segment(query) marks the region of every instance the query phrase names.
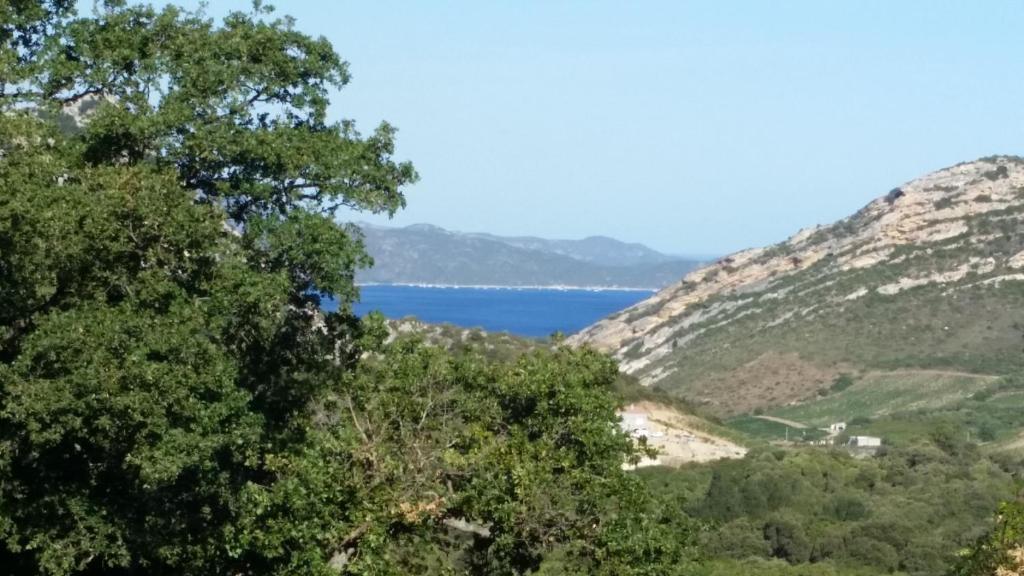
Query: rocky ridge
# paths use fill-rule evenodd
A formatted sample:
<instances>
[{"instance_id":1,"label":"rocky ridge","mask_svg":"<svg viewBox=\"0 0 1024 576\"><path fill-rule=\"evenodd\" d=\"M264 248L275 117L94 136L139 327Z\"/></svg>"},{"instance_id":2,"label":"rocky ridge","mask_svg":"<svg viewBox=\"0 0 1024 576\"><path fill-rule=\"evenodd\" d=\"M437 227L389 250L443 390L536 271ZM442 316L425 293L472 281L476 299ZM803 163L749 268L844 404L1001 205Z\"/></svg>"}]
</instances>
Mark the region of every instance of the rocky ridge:
<instances>
[{"instance_id":1,"label":"rocky ridge","mask_svg":"<svg viewBox=\"0 0 1024 576\"><path fill-rule=\"evenodd\" d=\"M883 308L911 292L952 301L951 292L1018 284L1024 279L1024 241L1019 237L1024 216L1024 160L1014 157L991 157L940 170L896 188L849 217L830 225L803 229L781 244L738 252L686 275L683 279L643 301L572 336L570 343L589 344L612 353L621 361L622 371L638 376L643 384L684 390L688 396L715 403L723 401L702 388L745 369L757 371L766 354L776 360L789 356L791 361L822 372L808 386L799 386L774 402L800 400L839 369L870 364L870 355L825 354L826 358L814 357L794 334L826 318L854 314L868 302ZM753 347L761 356L733 354L731 358L719 358L715 367L687 352L699 351L720 357L721 347L739 347L738 338L756 341ZM866 327L853 321L848 328L856 333ZM742 324L743 333L721 336Z\"/></svg>"}]
</instances>

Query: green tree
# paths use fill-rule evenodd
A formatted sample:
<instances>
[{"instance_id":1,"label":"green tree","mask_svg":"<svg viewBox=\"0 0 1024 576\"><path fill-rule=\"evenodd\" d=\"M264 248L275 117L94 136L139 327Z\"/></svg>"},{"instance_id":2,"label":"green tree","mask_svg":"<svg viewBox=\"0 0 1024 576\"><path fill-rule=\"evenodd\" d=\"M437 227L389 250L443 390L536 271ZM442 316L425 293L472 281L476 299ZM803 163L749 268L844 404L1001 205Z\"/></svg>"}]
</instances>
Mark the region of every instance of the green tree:
<instances>
[{"instance_id":1,"label":"green tree","mask_svg":"<svg viewBox=\"0 0 1024 576\"><path fill-rule=\"evenodd\" d=\"M846 543L843 556L855 562L859 565L874 567L886 573L893 572L899 564L899 555L893 546L873 539L861 537L855 537Z\"/></svg>"},{"instance_id":2,"label":"green tree","mask_svg":"<svg viewBox=\"0 0 1024 576\"><path fill-rule=\"evenodd\" d=\"M476 354L454 356L414 341L400 340L385 347L361 365L323 411L352 426L330 426L341 442L354 442L352 466L361 467L353 486L364 509L353 516L365 520L355 528L380 532L368 541L389 543L387 535L401 525L403 532L419 532L421 545L400 544L404 551L355 547L356 559L378 567L389 558L402 557L400 574L413 571L407 562L441 549L476 574L516 574L540 568L553 551L563 558L558 574L677 574L695 554L692 548L697 527L681 514L670 515L654 504L640 483L621 469L622 459L633 451L628 438L614 431L616 402L612 387L618 372L612 361L592 351L563 348L526 354L511 364L488 361ZM464 537L454 540L437 526L460 526Z\"/></svg>"},{"instance_id":3,"label":"green tree","mask_svg":"<svg viewBox=\"0 0 1024 576\"><path fill-rule=\"evenodd\" d=\"M338 207L390 213L404 206L403 188L417 178L411 164L394 161L394 129L385 124L363 137L349 121L328 121L328 94L348 83L347 67L326 41L304 35L257 3L251 13L231 13L219 25L200 13L106 1L90 16L78 17L70 0L0 0L0 431L0 564L12 574L520 574L565 558L563 574L678 574L694 556L687 517L665 513L620 466L635 450L615 426L615 364L594 352L561 350L525 356L508 366L469 353L455 356L408 341L384 344L388 332L380 318L359 320L352 313L355 269L370 264L357 230L332 220ZM321 298L336 297L339 312L322 313Z\"/></svg>"},{"instance_id":4,"label":"green tree","mask_svg":"<svg viewBox=\"0 0 1024 576\"><path fill-rule=\"evenodd\" d=\"M839 521L856 521L861 520L868 516L869 511L866 504L863 499L851 493L845 493L834 496L831 500L830 507L832 515Z\"/></svg>"},{"instance_id":5,"label":"green tree","mask_svg":"<svg viewBox=\"0 0 1024 576\"><path fill-rule=\"evenodd\" d=\"M806 562L809 558L813 547L803 528L796 519L785 517L776 517L769 520L764 527L764 536L768 543L772 555L794 564Z\"/></svg>"},{"instance_id":6,"label":"green tree","mask_svg":"<svg viewBox=\"0 0 1024 576\"><path fill-rule=\"evenodd\" d=\"M709 556L720 558L744 559L753 557L764 558L769 557L771 550L764 534L762 527L748 519L744 518L724 524L711 533L706 540L706 551Z\"/></svg>"},{"instance_id":7,"label":"green tree","mask_svg":"<svg viewBox=\"0 0 1024 576\"><path fill-rule=\"evenodd\" d=\"M1020 500L1003 503L1000 507L995 519L995 524L991 531L961 553L957 563L949 572L949 576L989 576L995 574L1004 574L1010 576L1024 572L1024 504Z\"/></svg>"},{"instance_id":8,"label":"green tree","mask_svg":"<svg viewBox=\"0 0 1024 576\"><path fill-rule=\"evenodd\" d=\"M326 42L305 37L284 20L266 20L265 10L230 15L220 27L198 14L110 2L93 18L76 18L72 2L4 2L0 86L0 369L0 501L4 564L23 566L26 574L121 570L160 573L272 573L325 566L344 523L332 517L347 503L333 471L309 464L333 445L320 443L310 408L357 359L365 329L349 312L355 268L369 263L355 230L334 224L330 212L341 204L373 211L393 211L402 205L401 187L416 179L411 165L392 162L392 129L386 126L364 139L349 124L326 121L327 91L347 82L345 66ZM324 316L317 311L325 293L342 300L341 313ZM265 500L298 487L282 505L269 507Z\"/></svg>"}]
</instances>

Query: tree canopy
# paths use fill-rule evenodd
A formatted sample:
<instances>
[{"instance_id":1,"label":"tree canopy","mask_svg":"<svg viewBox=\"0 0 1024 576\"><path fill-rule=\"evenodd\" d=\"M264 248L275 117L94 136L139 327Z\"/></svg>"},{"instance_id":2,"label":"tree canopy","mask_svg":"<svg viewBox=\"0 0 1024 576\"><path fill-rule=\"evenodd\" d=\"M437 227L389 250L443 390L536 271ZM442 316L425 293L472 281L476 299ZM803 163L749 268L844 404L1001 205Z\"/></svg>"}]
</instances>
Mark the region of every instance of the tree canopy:
<instances>
[{"instance_id":1,"label":"tree canopy","mask_svg":"<svg viewBox=\"0 0 1024 576\"><path fill-rule=\"evenodd\" d=\"M68 0L0 0L0 564L14 574L519 574L540 569L549 574L669 574L684 571L693 555L691 525L680 515L666 516L621 465L636 449L615 427L614 363L595 352L563 350L528 354L508 365L470 353L455 355L411 341L388 342L382 321L353 316L354 271L370 264L356 228L334 221L338 207L390 214L404 206L403 190L418 178L411 164L393 159L395 129L384 123L364 137L351 121L329 119L329 96L349 81L346 64L325 40L309 37L259 4L215 22L201 13L108 0L84 16ZM339 300L339 312L325 313L318 305L327 294Z\"/></svg>"}]
</instances>

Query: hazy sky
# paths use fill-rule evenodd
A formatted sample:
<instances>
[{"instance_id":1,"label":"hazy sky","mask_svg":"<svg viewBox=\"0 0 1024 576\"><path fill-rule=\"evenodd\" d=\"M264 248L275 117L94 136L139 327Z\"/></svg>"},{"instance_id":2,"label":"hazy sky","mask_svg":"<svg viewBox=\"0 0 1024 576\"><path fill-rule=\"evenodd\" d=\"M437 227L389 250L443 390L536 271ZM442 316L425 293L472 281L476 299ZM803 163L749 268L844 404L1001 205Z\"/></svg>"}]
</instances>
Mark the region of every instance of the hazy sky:
<instances>
[{"instance_id":1,"label":"hazy sky","mask_svg":"<svg viewBox=\"0 0 1024 576\"><path fill-rule=\"evenodd\" d=\"M384 119L400 128L398 158L413 160L423 179L408 191L408 207L392 224L427 222L457 230L572 238L600 234L643 243L673 253L718 254L778 241L804 227L841 218L908 179L957 162L996 153L1024 154L1024 2L1019 0L946 2L935 0L728 2L558 0L364 1L276 1L280 13L295 15L299 29L329 38L351 66L354 81L333 100L334 116L354 118L366 133ZM211 14L251 5L245 0L212 1Z\"/></svg>"}]
</instances>

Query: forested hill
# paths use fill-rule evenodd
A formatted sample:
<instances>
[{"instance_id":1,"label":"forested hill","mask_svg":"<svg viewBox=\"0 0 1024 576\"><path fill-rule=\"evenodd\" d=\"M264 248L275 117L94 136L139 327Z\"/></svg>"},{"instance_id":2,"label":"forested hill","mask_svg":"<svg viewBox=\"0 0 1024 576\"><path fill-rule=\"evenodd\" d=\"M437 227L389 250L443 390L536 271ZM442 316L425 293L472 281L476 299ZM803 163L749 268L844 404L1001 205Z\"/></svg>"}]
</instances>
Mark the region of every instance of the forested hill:
<instances>
[{"instance_id":1,"label":"forested hill","mask_svg":"<svg viewBox=\"0 0 1024 576\"><path fill-rule=\"evenodd\" d=\"M361 224L368 251L375 261L375 266L358 275L359 282L376 283L450 285L613 287L630 288L662 288L700 265L697 260L665 255L640 244L628 243L604 237L592 237L580 240L551 240L532 237L510 237L452 232L435 226L420 224L397 228Z\"/></svg>"}]
</instances>

